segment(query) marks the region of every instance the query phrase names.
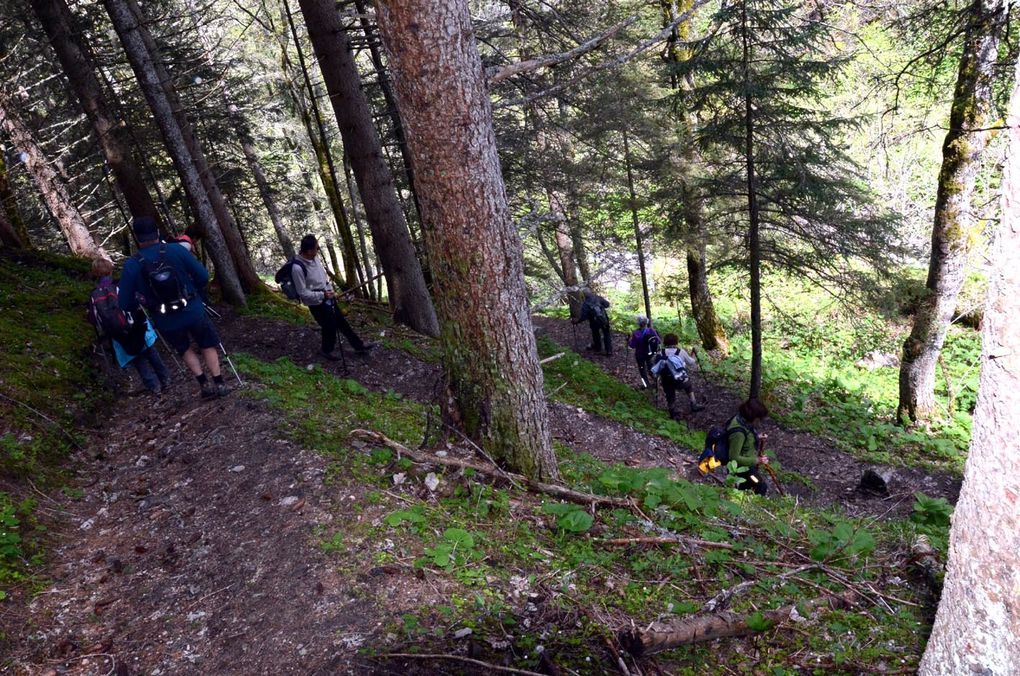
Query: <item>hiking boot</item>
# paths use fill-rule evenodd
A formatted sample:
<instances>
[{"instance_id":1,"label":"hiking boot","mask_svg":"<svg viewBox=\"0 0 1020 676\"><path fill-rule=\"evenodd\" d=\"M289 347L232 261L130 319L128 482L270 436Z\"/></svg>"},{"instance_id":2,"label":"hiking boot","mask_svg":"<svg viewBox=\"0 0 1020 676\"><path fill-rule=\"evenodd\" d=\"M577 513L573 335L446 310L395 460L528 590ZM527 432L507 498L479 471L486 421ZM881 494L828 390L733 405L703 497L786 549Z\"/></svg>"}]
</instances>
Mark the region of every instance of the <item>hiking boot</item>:
<instances>
[{"instance_id":1,"label":"hiking boot","mask_svg":"<svg viewBox=\"0 0 1020 676\"><path fill-rule=\"evenodd\" d=\"M321 351L320 354L321 357L329 361L337 361L341 359L338 356L332 352Z\"/></svg>"},{"instance_id":2,"label":"hiking boot","mask_svg":"<svg viewBox=\"0 0 1020 676\"><path fill-rule=\"evenodd\" d=\"M362 345L362 347L355 350L355 353L361 355L366 355L370 353L374 349L379 345L374 342L370 342Z\"/></svg>"},{"instance_id":3,"label":"hiking boot","mask_svg":"<svg viewBox=\"0 0 1020 676\"><path fill-rule=\"evenodd\" d=\"M216 383L215 386L215 392L217 397L223 397L228 395L232 391L226 383Z\"/></svg>"},{"instance_id":4,"label":"hiking boot","mask_svg":"<svg viewBox=\"0 0 1020 676\"><path fill-rule=\"evenodd\" d=\"M211 383L206 382L201 385L201 390L200 395L202 399L209 399L216 398L218 395L216 390Z\"/></svg>"}]
</instances>

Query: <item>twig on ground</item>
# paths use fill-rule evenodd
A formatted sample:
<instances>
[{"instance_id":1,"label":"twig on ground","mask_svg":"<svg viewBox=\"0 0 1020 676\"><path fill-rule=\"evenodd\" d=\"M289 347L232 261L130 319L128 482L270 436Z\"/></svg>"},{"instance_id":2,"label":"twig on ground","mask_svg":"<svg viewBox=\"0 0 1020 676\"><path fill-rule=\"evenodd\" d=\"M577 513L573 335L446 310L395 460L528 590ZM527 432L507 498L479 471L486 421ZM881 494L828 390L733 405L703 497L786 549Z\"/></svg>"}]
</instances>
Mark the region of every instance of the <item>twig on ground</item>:
<instances>
[{"instance_id":1,"label":"twig on ground","mask_svg":"<svg viewBox=\"0 0 1020 676\"><path fill-rule=\"evenodd\" d=\"M26 409L55 427L70 441L73 446L79 450L85 450L62 426L51 418L29 405L21 401L0 392L0 397L6 400L22 407Z\"/></svg>"},{"instance_id":2,"label":"twig on ground","mask_svg":"<svg viewBox=\"0 0 1020 676\"><path fill-rule=\"evenodd\" d=\"M565 352L561 352L556 354L549 357L544 358L540 360L539 364L544 364L552 362L557 360L565 356L566 354Z\"/></svg>"},{"instance_id":3,"label":"twig on ground","mask_svg":"<svg viewBox=\"0 0 1020 676\"><path fill-rule=\"evenodd\" d=\"M612 539L596 540L596 542L608 545L618 546L634 544L688 544L708 549L726 549L731 550L735 548L732 543L708 541L693 538L677 537L651 536L644 536L642 537L616 538Z\"/></svg>"},{"instance_id":4,"label":"twig on ground","mask_svg":"<svg viewBox=\"0 0 1020 676\"><path fill-rule=\"evenodd\" d=\"M503 667L472 658L446 654L424 654L402 653L384 653L376 657L391 659L402 658L423 659L444 660L457 661L471 664L491 670L507 673L520 674L530 676L545 676L537 672L509 667Z\"/></svg>"}]
</instances>

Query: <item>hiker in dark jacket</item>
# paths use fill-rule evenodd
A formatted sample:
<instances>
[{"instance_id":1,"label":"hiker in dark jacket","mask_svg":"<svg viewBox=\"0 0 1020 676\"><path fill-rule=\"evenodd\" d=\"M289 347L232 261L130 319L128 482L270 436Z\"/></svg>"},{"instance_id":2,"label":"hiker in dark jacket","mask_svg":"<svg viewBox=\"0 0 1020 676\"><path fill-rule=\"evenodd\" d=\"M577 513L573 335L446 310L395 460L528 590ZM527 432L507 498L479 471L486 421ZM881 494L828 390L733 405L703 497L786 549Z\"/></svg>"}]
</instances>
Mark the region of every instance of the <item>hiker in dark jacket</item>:
<instances>
[{"instance_id":1,"label":"hiker in dark jacket","mask_svg":"<svg viewBox=\"0 0 1020 676\"><path fill-rule=\"evenodd\" d=\"M676 393L681 390L687 395L690 405L690 412L695 413L703 410L704 406L697 404L690 378L689 371L698 365L696 358L678 345L679 341L677 334L669 333L663 339L663 349L653 357L650 372L661 384L667 400L667 409L671 418L678 420L682 419L676 407Z\"/></svg>"},{"instance_id":2,"label":"hiker in dark jacket","mask_svg":"<svg viewBox=\"0 0 1020 676\"><path fill-rule=\"evenodd\" d=\"M161 243L155 220L150 217L136 217L132 224L140 251L125 262L119 294L120 307L126 312L136 311L141 304L147 308L155 326L172 349L176 350L198 382L202 399L226 395L229 391L221 372L217 349L220 343L217 333L207 316L201 294L209 280L209 273L193 255L177 243ZM203 371L199 353L191 347L192 340L197 344L213 382L209 382ZM157 282L157 277L162 277L165 281Z\"/></svg>"},{"instance_id":3,"label":"hiker in dark jacket","mask_svg":"<svg viewBox=\"0 0 1020 676\"><path fill-rule=\"evenodd\" d=\"M637 315L636 320L639 327L632 333L627 346L634 350L635 358L643 389L647 389L651 381L650 367L653 354L658 353L659 337L655 329L650 326L650 320L642 315Z\"/></svg>"},{"instance_id":4,"label":"hiker in dark jacket","mask_svg":"<svg viewBox=\"0 0 1020 676\"><path fill-rule=\"evenodd\" d=\"M119 366L124 369L130 364L138 373L146 389L158 396L172 384L170 375L155 346L156 334L142 311L138 309L123 318L130 320L129 325L121 332L116 335L108 335ZM96 259L92 265L92 274L96 279L96 289L116 294L117 290L112 278L113 266L111 262L105 259ZM99 330L105 330L101 319L96 313L96 306L90 303L89 320Z\"/></svg>"},{"instance_id":5,"label":"hiker in dark jacket","mask_svg":"<svg viewBox=\"0 0 1020 676\"><path fill-rule=\"evenodd\" d=\"M768 457L764 455L763 444L767 436L757 432L754 425L768 416L768 409L757 399L752 398L741 404L736 415L730 420L726 427L728 440L729 460L735 461L738 467L736 475L745 481L737 487L743 490L752 490L759 495L767 495L767 485L759 471L759 465L769 464Z\"/></svg>"},{"instance_id":6,"label":"hiker in dark jacket","mask_svg":"<svg viewBox=\"0 0 1020 676\"><path fill-rule=\"evenodd\" d=\"M299 253L291 269L294 286L299 298L309 309L312 315L322 330L321 354L325 359L333 361L340 359L334 353L339 330L358 354L367 354L375 345L371 343L365 343L355 332L338 307L335 291L323 266L317 255L319 251L317 240L314 235L308 234L301 240Z\"/></svg>"},{"instance_id":7,"label":"hiker in dark jacket","mask_svg":"<svg viewBox=\"0 0 1020 676\"><path fill-rule=\"evenodd\" d=\"M574 325L587 320L591 330L592 340L587 350L598 352L602 348L607 356L612 356L612 344L610 324L608 314L605 310L611 305L606 299L593 293L589 290L585 290L579 318L573 321Z\"/></svg>"}]
</instances>

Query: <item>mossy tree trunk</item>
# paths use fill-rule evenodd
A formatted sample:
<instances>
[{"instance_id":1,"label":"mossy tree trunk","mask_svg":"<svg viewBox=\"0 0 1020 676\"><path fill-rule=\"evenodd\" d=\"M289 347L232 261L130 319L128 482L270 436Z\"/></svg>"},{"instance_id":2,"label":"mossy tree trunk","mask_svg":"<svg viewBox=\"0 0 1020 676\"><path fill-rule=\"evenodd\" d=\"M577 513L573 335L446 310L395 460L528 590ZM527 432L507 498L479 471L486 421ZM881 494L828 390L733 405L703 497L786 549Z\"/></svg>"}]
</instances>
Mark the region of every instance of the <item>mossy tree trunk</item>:
<instances>
[{"instance_id":1,"label":"mossy tree trunk","mask_svg":"<svg viewBox=\"0 0 1020 676\"><path fill-rule=\"evenodd\" d=\"M0 128L19 152L23 154L25 166L29 175L39 191L47 208L62 232L73 255L90 259L110 259L108 253L96 242L78 210L72 201L65 181L48 160L29 128L17 114L17 108L5 93L0 98Z\"/></svg>"},{"instance_id":2,"label":"mossy tree trunk","mask_svg":"<svg viewBox=\"0 0 1020 676\"><path fill-rule=\"evenodd\" d=\"M245 302L245 293L232 250L229 246L201 174L209 171L207 163L197 161L193 154L195 143L187 140L194 136L190 124L180 109L179 102L172 94L172 84L156 53L150 51L151 38L141 19L137 6L130 0L103 0L104 6L119 37L138 82L164 140L164 144L180 177L192 211L203 234L203 243L213 262L224 300L238 306Z\"/></svg>"},{"instance_id":3,"label":"mossy tree trunk","mask_svg":"<svg viewBox=\"0 0 1020 676\"><path fill-rule=\"evenodd\" d=\"M714 309L714 304L707 281L707 270L704 240L697 243L687 243L686 248L686 262L689 284L689 292L693 318L703 347L708 350L715 350L726 353L729 346L725 331ZM689 217L686 222L690 225L691 221Z\"/></svg>"},{"instance_id":4,"label":"mossy tree trunk","mask_svg":"<svg viewBox=\"0 0 1020 676\"><path fill-rule=\"evenodd\" d=\"M973 432L960 495L952 519L947 570L937 615L918 673L926 676L945 674L1020 674L1020 566L1016 565L1020 544L1020 499L1016 479L1020 472L1020 453L1015 451L1020 432L1020 303L1020 181L1020 61L1008 114L1009 143L1001 189L1001 223L989 258L994 262L986 301L982 337L982 364L977 405L973 420Z\"/></svg>"},{"instance_id":5,"label":"mossy tree trunk","mask_svg":"<svg viewBox=\"0 0 1020 676\"><path fill-rule=\"evenodd\" d=\"M911 333L904 343L900 370L898 418L902 422L927 420L934 414L936 405L934 391L936 367L966 274L967 259L973 244L980 235L981 226L974 217L971 203L982 155L990 138L989 124L994 71L1005 12L1002 0L975 0L967 14L967 25L950 118L950 123L943 147L943 163L940 171L925 296L921 301L915 314Z\"/></svg>"},{"instance_id":6,"label":"mossy tree trunk","mask_svg":"<svg viewBox=\"0 0 1020 676\"><path fill-rule=\"evenodd\" d=\"M632 222L635 239L635 249L639 265L639 269L645 313L648 318L652 319L649 288L643 242L639 219L636 194L634 185L633 168L628 132L624 130L623 135L625 163L629 200L629 207L632 217Z\"/></svg>"},{"instance_id":7,"label":"mossy tree trunk","mask_svg":"<svg viewBox=\"0 0 1020 676\"><path fill-rule=\"evenodd\" d=\"M380 140L373 124L371 110L362 88L349 38L343 27L334 0L299 0L301 9L352 168L375 248L381 260L394 319L423 334L435 336L440 332L435 311L397 194L392 174L385 160Z\"/></svg>"},{"instance_id":8,"label":"mossy tree trunk","mask_svg":"<svg viewBox=\"0 0 1020 676\"><path fill-rule=\"evenodd\" d=\"M387 0L376 4L380 29L387 50L416 175L425 233L428 241L441 327L440 340L449 395L443 403L447 416L502 463L533 478L554 478L559 475L552 447L543 384L524 282L522 245L510 217L492 123L492 109L473 32L467 0Z\"/></svg>"},{"instance_id":9,"label":"mossy tree trunk","mask_svg":"<svg viewBox=\"0 0 1020 676\"><path fill-rule=\"evenodd\" d=\"M165 236L167 235L152 197L132 156L129 145L124 137L125 130L120 124L108 103L90 56L73 24L74 18L65 0L31 0L33 11L44 29L73 90L98 139L99 146L132 216L149 216L157 219Z\"/></svg>"}]
</instances>

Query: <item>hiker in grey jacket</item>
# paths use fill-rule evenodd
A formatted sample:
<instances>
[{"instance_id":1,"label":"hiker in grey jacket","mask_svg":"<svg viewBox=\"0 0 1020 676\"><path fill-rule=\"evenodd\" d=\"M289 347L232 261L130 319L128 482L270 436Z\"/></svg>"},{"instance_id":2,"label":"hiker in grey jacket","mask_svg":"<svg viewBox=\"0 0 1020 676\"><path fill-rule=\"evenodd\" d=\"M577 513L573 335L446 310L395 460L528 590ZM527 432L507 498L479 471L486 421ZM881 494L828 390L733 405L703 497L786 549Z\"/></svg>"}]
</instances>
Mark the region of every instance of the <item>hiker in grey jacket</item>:
<instances>
[{"instance_id":1,"label":"hiker in grey jacket","mask_svg":"<svg viewBox=\"0 0 1020 676\"><path fill-rule=\"evenodd\" d=\"M668 414L675 420L679 420L680 416L676 404L676 395L679 390L685 392L690 402L690 412L695 413L703 410L704 406L697 404L690 380L689 370L698 367L696 357L679 347L678 335L670 333L665 335L663 342L663 350L653 358L653 363L650 370L653 376L657 377L662 386L666 397Z\"/></svg>"},{"instance_id":2,"label":"hiker in grey jacket","mask_svg":"<svg viewBox=\"0 0 1020 676\"><path fill-rule=\"evenodd\" d=\"M319 249L317 241L314 235L309 234L302 238L299 253L292 268L292 279L299 298L309 308L310 312L322 329L321 353L324 358L333 361L339 359L334 353L339 330L358 354L365 354L375 346L371 343L367 344L363 342L340 311L333 286L318 256Z\"/></svg>"}]
</instances>

